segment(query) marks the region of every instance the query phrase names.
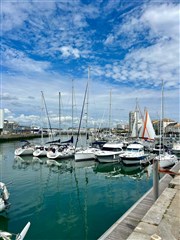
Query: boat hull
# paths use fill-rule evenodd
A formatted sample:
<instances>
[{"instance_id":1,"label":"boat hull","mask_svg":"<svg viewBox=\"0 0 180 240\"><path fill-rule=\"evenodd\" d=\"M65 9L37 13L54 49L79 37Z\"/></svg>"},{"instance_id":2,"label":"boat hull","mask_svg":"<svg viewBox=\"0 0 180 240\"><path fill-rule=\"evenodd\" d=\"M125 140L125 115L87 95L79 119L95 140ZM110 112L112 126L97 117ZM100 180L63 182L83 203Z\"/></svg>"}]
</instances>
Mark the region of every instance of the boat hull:
<instances>
[{"instance_id":1,"label":"boat hull","mask_svg":"<svg viewBox=\"0 0 180 240\"><path fill-rule=\"evenodd\" d=\"M120 161L120 157L119 154L121 153L100 153L102 154L97 154L96 157L99 162L104 163L118 162Z\"/></svg>"},{"instance_id":2,"label":"boat hull","mask_svg":"<svg viewBox=\"0 0 180 240\"><path fill-rule=\"evenodd\" d=\"M163 154L158 155L160 156L154 157L156 158L154 159L159 161L159 166L162 168L167 168L171 167L178 161L177 156L170 154L167 153Z\"/></svg>"},{"instance_id":3,"label":"boat hull","mask_svg":"<svg viewBox=\"0 0 180 240\"><path fill-rule=\"evenodd\" d=\"M18 148L15 150L15 155L18 156L33 155L34 148L32 147L30 147L26 149Z\"/></svg>"},{"instance_id":4,"label":"boat hull","mask_svg":"<svg viewBox=\"0 0 180 240\"><path fill-rule=\"evenodd\" d=\"M121 160L125 165L134 165L141 164L141 161L145 159L147 156L148 155L142 155L144 156L134 157L132 157L128 156L127 157L125 156L123 157L122 155Z\"/></svg>"}]
</instances>

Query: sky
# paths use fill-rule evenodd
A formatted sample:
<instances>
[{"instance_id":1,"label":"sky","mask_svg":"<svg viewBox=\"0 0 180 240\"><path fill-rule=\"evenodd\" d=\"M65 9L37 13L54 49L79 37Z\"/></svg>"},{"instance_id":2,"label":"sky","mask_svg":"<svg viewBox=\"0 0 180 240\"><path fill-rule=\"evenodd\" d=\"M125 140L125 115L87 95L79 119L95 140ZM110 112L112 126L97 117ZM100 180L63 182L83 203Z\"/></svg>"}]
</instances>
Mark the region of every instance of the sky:
<instances>
[{"instance_id":1,"label":"sky","mask_svg":"<svg viewBox=\"0 0 180 240\"><path fill-rule=\"evenodd\" d=\"M179 48L180 6L179 1L165 0L102 0L26 1L2 1L0 14L1 54L1 75L0 108L4 108L4 118L10 121L15 121L22 125L30 125L45 126L47 122L47 112L52 126L65 128L78 126L79 120L83 109L83 124L96 127L115 126L120 123L124 124L128 123L129 111L134 111L137 101L143 116L144 108L148 109L151 119L157 119L161 118L162 81L164 85L164 116L179 122L179 79L180 59ZM88 82L88 89L86 97L85 90ZM84 98L86 103L83 107Z\"/></svg>"}]
</instances>

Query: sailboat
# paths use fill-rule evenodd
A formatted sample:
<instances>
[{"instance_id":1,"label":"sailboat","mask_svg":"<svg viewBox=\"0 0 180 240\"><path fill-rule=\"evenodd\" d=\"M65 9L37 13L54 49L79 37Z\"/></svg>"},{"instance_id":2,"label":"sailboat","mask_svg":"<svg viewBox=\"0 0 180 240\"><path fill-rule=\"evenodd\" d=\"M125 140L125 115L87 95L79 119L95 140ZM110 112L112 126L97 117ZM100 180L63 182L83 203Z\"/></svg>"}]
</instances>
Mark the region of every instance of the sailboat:
<instances>
[{"instance_id":1,"label":"sailboat","mask_svg":"<svg viewBox=\"0 0 180 240\"><path fill-rule=\"evenodd\" d=\"M20 141L25 143L21 146L15 149L15 152L14 152L16 156L19 156L32 155L35 147L34 144L33 144L26 140L22 140Z\"/></svg>"},{"instance_id":2,"label":"sailboat","mask_svg":"<svg viewBox=\"0 0 180 240\"><path fill-rule=\"evenodd\" d=\"M43 131L43 122L42 120L41 133L41 145L36 145L34 150L33 152L33 156L36 157L45 157L47 155L47 151L49 146L50 145L44 144ZM49 125L51 132L51 136L53 136L52 132L51 125L49 117L46 103L44 95L42 91L41 90L42 100L42 108L41 115L43 112L45 106L45 109Z\"/></svg>"},{"instance_id":3,"label":"sailboat","mask_svg":"<svg viewBox=\"0 0 180 240\"><path fill-rule=\"evenodd\" d=\"M154 159L159 161L159 167L162 168L167 168L172 166L178 161L177 156L172 154L168 152L165 152L165 151L164 147L161 152L160 150L160 154L155 157L156 158ZM164 146L164 129L162 123L163 125L164 105L164 81L162 81L162 88L161 105L161 112L160 129L160 136L162 132L162 142L163 142L162 146ZM160 138L160 147L161 145L161 136Z\"/></svg>"},{"instance_id":4,"label":"sailboat","mask_svg":"<svg viewBox=\"0 0 180 240\"><path fill-rule=\"evenodd\" d=\"M88 87L90 76L90 68L88 68L88 79L87 83L84 97L82 110L81 115L80 121L79 125L78 134L75 146L76 151L75 152L75 161L79 161L88 160L96 159L95 153L100 150L87 145L89 143L87 142L89 135L87 131L88 115ZM81 123L83 115L85 103L86 103L86 136L86 146L83 148L78 150L76 149L79 135L81 126Z\"/></svg>"},{"instance_id":5,"label":"sailboat","mask_svg":"<svg viewBox=\"0 0 180 240\"><path fill-rule=\"evenodd\" d=\"M155 136L156 136L154 128L152 124L152 122L150 118L149 112L146 109L143 123L143 126L140 131L139 137L147 141L153 141L155 140Z\"/></svg>"},{"instance_id":6,"label":"sailboat","mask_svg":"<svg viewBox=\"0 0 180 240\"><path fill-rule=\"evenodd\" d=\"M140 118L140 112L141 114L140 108L139 108L137 100L136 101L136 106L134 114L134 121L132 130L131 137L134 138L139 139L139 134L141 130L143 125L143 120L141 116Z\"/></svg>"},{"instance_id":7,"label":"sailboat","mask_svg":"<svg viewBox=\"0 0 180 240\"><path fill-rule=\"evenodd\" d=\"M50 159L63 159L72 158L74 157L74 153L75 149L73 145L72 145L74 140L73 135L69 140L61 142L53 146L51 146L47 152L47 157ZM60 105L61 99L61 94L59 91L59 136L61 133L61 103Z\"/></svg>"}]
</instances>

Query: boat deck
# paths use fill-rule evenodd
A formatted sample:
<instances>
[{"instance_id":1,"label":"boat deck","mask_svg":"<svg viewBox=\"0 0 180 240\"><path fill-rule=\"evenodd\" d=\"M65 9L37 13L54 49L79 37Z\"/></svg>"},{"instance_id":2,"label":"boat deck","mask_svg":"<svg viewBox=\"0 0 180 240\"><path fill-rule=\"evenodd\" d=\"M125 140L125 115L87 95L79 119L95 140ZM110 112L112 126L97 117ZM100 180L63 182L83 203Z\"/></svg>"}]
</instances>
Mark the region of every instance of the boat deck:
<instances>
[{"instance_id":1,"label":"boat deck","mask_svg":"<svg viewBox=\"0 0 180 240\"><path fill-rule=\"evenodd\" d=\"M103 239L110 240L114 240L118 239L119 240L123 240L128 239L128 238L134 231L134 230L138 225L151 207L153 206L154 202L154 197L153 188L152 188L140 199L119 219L98 239L101 240L105 240ZM173 178L169 175L167 174L160 180L159 185L159 196L161 195L163 191L167 188L170 182ZM178 171L180 167L180 163L179 162L170 170L177 172L179 172ZM136 238L139 239L141 238Z\"/></svg>"}]
</instances>

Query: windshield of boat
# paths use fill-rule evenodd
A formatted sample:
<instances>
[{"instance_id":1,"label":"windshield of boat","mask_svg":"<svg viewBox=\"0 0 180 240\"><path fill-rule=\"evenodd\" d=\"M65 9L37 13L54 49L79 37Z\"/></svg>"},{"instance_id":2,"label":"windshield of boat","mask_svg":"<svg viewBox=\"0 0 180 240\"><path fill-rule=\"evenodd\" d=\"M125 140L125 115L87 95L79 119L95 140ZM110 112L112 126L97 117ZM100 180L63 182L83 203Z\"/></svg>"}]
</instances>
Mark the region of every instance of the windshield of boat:
<instances>
[{"instance_id":1,"label":"windshield of boat","mask_svg":"<svg viewBox=\"0 0 180 240\"><path fill-rule=\"evenodd\" d=\"M143 150L144 149L134 148L127 148L127 151L130 152L139 152Z\"/></svg>"},{"instance_id":2,"label":"windshield of boat","mask_svg":"<svg viewBox=\"0 0 180 240\"><path fill-rule=\"evenodd\" d=\"M107 151L112 151L117 152L123 150L121 148L117 148L107 147L103 147L102 150Z\"/></svg>"}]
</instances>

